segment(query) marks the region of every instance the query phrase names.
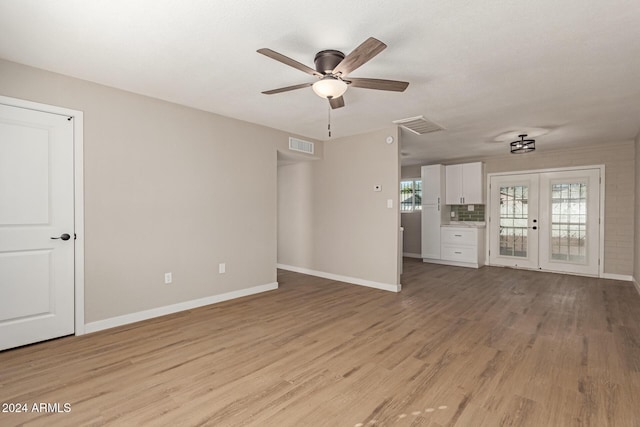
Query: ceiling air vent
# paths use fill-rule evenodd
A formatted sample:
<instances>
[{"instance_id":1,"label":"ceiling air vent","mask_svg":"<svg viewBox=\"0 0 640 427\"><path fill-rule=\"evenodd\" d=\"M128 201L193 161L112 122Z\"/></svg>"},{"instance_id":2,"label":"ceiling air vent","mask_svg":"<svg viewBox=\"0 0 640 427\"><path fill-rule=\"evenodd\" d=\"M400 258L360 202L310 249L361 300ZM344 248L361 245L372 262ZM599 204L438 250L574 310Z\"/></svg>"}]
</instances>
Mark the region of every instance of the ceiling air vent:
<instances>
[{"instance_id":1,"label":"ceiling air vent","mask_svg":"<svg viewBox=\"0 0 640 427\"><path fill-rule=\"evenodd\" d=\"M314 143L302 140L296 138L290 137L289 140L289 149L293 151L303 152L309 154L314 154Z\"/></svg>"},{"instance_id":2,"label":"ceiling air vent","mask_svg":"<svg viewBox=\"0 0 640 427\"><path fill-rule=\"evenodd\" d=\"M424 118L422 115L415 117L397 120L392 122L416 134L420 135L441 130L445 129L437 124Z\"/></svg>"}]
</instances>

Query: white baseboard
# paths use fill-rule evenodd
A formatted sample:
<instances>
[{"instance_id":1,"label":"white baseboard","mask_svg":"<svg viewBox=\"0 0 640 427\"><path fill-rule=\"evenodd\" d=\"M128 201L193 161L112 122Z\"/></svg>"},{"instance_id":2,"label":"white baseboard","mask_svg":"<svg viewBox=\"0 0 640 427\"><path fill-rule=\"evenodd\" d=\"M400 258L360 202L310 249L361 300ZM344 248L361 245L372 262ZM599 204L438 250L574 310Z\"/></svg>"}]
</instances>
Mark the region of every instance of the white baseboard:
<instances>
[{"instance_id":1,"label":"white baseboard","mask_svg":"<svg viewBox=\"0 0 640 427\"><path fill-rule=\"evenodd\" d=\"M277 264L277 268L281 269L310 275L343 282L379 289L392 292L401 292L401 284L396 285L388 284L357 278L313 270L305 268L281 264Z\"/></svg>"},{"instance_id":2,"label":"white baseboard","mask_svg":"<svg viewBox=\"0 0 640 427\"><path fill-rule=\"evenodd\" d=\"M639 294L640 294L640 284L636 278L634 277L632 277L632 281L635 287Z\"/></svg>"},{"instance_id":3,"label":"white baseboard","mask_svg":"<svg viewBox=\"0 0 640 427\"><path fill-rule=\"evenodd\" d=\"M240 290L179 303L124 315L85 324L85 333L95 332L111 328L141 321L174 313L199 307L217 303L255 294L277 289L278 283L274 282L265 285L261 285Z\"/></svg>"},{"instance_id":4,"label":"white baseboard","mask_svg":"<svg viewBox=\"0 0 640 427\"><path fill-rule=\"evenodd\" d=\"M422 258L421 254L416 253L412 253L404 252L403 255L403 257L414 258L418 258L418 259Z\"/></svg>"},{"instance_id":5,"label":"white baseboard","mask_svg":"<svg viewBox=\"0 0 640 427\"><path fill-rule=\"evenodd\" d=\"M630 275L625 275L610 273L603 273L603 274L602 278L607 279L617 280L624 281L633 281L633 277Z\"/></svg>"}]
</instances>

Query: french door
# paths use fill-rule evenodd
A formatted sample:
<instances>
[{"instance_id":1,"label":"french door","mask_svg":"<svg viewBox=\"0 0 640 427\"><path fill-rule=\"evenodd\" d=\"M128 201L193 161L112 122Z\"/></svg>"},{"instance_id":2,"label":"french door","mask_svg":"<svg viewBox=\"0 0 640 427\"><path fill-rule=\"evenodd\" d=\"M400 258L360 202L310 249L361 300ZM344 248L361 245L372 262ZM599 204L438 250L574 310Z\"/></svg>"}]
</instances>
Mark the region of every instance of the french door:
<instances>
[{"instance_id":1,"label":"french door","mask_svg":"<svg viewBox=\"0 0 640 427\"><path fill-rule=\"evenodd\" d=\"M489 264L597 276L599 271L600 235L600 169L575 170L491 176L490 184Z\"/></svg>"}]
</instances>

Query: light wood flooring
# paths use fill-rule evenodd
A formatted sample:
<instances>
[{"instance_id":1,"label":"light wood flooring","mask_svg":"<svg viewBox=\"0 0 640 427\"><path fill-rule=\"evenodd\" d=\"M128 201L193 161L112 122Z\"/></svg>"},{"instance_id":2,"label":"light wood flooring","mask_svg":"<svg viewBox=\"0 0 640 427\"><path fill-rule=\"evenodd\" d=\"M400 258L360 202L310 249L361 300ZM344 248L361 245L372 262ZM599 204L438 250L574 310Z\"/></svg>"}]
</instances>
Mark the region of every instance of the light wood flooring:
<instances>
[{"instance_id":1,"label":"light wood flooring","mask_svg":"<svg viewBox=\"0 0 640 427\"><path fill-rule=\"evenodd\" d=\"M343 426L640 426L640 297L631 283L489 267L478 270L428 264L406 259L402 293L398 294L282 271L278 290L79 337L68 337L0 353L0 403L69 403L70 413L0 413L0 425L76 426L80 425Z\"/></svg>"}]
</instances>

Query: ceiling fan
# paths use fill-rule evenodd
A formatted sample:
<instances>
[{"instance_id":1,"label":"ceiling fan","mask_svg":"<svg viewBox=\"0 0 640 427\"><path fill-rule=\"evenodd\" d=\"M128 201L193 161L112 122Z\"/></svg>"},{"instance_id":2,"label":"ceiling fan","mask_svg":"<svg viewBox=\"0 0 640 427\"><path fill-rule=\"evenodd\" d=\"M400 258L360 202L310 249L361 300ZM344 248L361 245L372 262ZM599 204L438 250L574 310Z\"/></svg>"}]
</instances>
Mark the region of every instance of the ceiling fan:
<instances>
[{"instance_id":1,"label":"ceiling fan","mask_svg":"<svg viewBox=\"0 0 640 427\"><path fill-rule=\"evenodd\" d=\"M257 52L316 77L318 81L279 88L261 92L269 95L309 87L310 85L318 96L328 99L332 109L340 108L345 105L343 95L349 86L361 88L391 91L402 92L408 87L409 83L401 81L365 78L347 78L347 75L369 61L387 47L384 43L372 37L370 37L347 55L337 50L324 50L317 53L314 60L315 70L301 63L268 48L259 49Z\"/></svg>"}]
</instances>

